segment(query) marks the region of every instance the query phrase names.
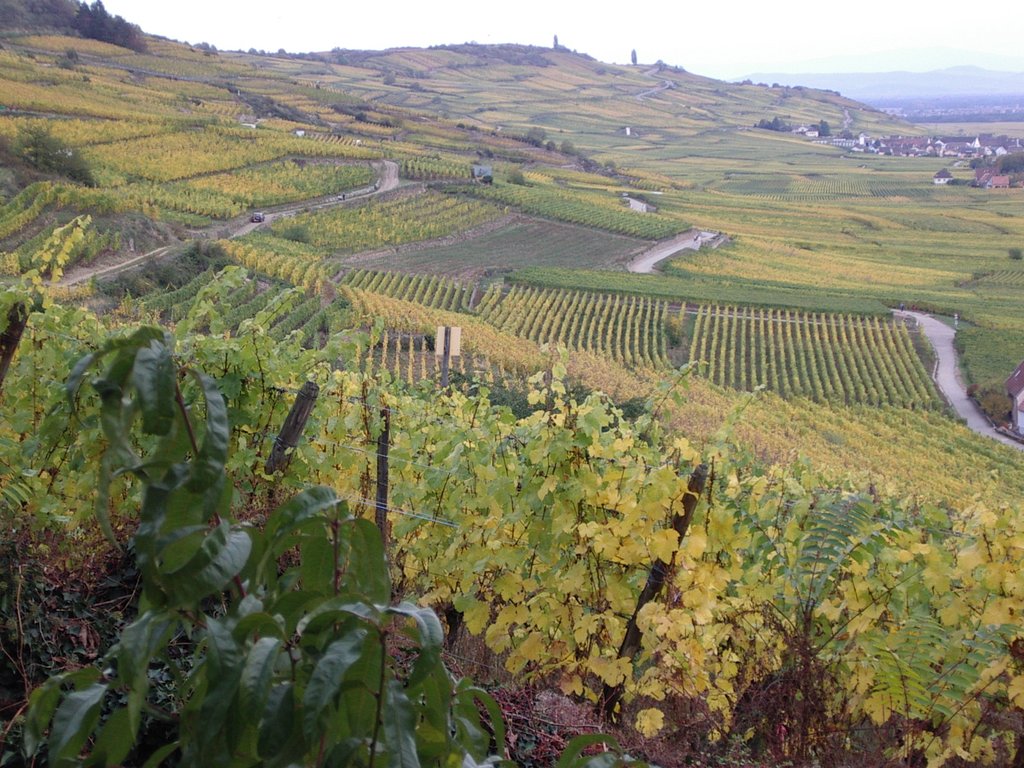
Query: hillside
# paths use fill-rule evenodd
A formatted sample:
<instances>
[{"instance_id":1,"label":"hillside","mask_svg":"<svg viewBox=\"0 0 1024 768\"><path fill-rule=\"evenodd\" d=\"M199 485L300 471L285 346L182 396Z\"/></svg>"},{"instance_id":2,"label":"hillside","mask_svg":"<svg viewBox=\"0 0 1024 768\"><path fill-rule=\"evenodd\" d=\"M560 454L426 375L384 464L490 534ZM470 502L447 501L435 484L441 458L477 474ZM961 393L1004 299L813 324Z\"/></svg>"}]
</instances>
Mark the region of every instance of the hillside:
<instances>
[{"instance_id":1,"label":"hillside","mask_svg":"<svg viewBox=\"0 0 1024 768\"><path fill-rule=\"evenodd\" d=\"M0 51L0 523L17 534L0 556L32 596L41 627L46 599L86 624L67 623L55 636L74 647L56 661L28 650L19 606L1 605L3 639L29 655L0 677L0 711L14 723L32 680L63 664L80 690L66 701L99 695L130 718L150 690L184 712L181 757L346 763L334 718L378 710L367 749L372 763L385 688L401 701L437 703L453 692L447 674L419 672L443 652L513 690L529 681L589 712L601 701L622 701L626 744L658 764L1005 764L1019 758L1022 453L978 435L953 419L932 379L934 352L916 324L892 316L900 303L951 318L969 378L988 390L990 410L1003 419L1002 379L1024 358L1024 190L933 184L940 167L965 183L972 172L949 157L887 157L811 135L754 128L760 121L819 127L838 136L912 134L915 128L827 90L718 83L671 66L612 66L563 49L477 45L296 55L220 51L148 36L141 51L48 28L5 30ZM106 641L122 630L92 611L120 556L102 543L102 532L142 553L146 642L125 641L114 676L91 679L98 652L87 624ZM276 434L300 388L312 381L322 392L286 471L265 462L287 442ZM233 664L232 690L193 686L213 724L238 716L236 726L199 725L198 706L172 688L186 655L199 675ZM382 605L338 608L348 571L388 552L384 575L356 599ZM94 726L112 734L95 697L83 717L55 716L80 736L51 743L73 764ZM381 667L358 706L346 708L332 659ZM88 598L27 587L80 572ZM417 761L457 730L446 721L424 742L401 742ZM441 325L461 328L461 349L443 375ZM410 619L426 648L406 656L393 621ZM332 500L282 504L294 491L322 482ZM627 271L655 246L670 255L649 275ZM472 700L458 726L492 744ZM396 601L419 600L445 615L442 627ZM161 710L146 711L142 739L162 739ZM660 572L666 594L645 607L640 590ZM169 642L154 673L135 654ZM370 497L383 492L393 523L383 524ZM389 761L404 722L385 727ZM268 733L302 722L278 747ZM293 586L323 602L323 616Z\"/></svg>"}]
</instances>

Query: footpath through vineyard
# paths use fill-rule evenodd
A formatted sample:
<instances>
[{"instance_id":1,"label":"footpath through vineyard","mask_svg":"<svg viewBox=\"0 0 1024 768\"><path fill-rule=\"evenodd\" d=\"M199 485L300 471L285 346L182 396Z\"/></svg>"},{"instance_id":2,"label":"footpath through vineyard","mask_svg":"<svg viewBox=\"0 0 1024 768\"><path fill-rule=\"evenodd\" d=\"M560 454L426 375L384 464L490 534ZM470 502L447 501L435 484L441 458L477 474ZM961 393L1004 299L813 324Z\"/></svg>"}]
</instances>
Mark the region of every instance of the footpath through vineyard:
<instances>
[{"instance_id":1,"label":"footpath through vineyard","mask_svg":"<svg viewBox=\"0 0 1024 768\"><path fill-rule=\"evenodd\" d=\"M691 229L673 238L660 242L642 253L630 262L627 268L629 272L646 274L653 272L656 264L686 249L699 250L702 244L713 241L720 233Z\"/></svg>"},{"instance_id":2,"label":"footpath through vineyard","mask_svg":"<svg viewBox=\"0 0 1024 768\"><path fill-rule=\"evenodd\" d=\"M1024 445L1000 433L993 427L977 405L968 395L959 375L959 364L954 342L955 330L944 323L924 313L893 310L896 317L913 317L927 336L935 352L937 361L934 379L941 392L960 417L966 421L968 427L979 434L990 437L1024 452Z\"/></svg>"}]
</instances>

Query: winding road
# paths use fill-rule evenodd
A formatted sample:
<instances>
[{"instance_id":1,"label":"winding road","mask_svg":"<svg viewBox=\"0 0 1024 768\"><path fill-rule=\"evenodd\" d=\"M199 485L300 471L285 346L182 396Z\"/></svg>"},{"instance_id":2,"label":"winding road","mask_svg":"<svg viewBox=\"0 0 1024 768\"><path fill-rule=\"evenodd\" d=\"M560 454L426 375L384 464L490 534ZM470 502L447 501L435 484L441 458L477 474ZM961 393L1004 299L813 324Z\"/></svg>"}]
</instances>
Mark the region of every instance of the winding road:
<instances>
[{"instance_id":1,"label":"winding road","mask_svg":"<svg viewBox=\"0 0 1024 768\"><path fill-rule=\"evenodd\" d=\"M367 187L350 191L343 196L335 195L325 198L300 201L276 208L266 213L264 225L277 218L294 215L300 212L337 206L368 196L382 194L399 187L399 164L388 159L373 164L379 175L375 183ZM179 244L162 246L148 252L111 265L93 265L69 269L58 284L63 287L70 287L98 277L109 277L165 255ZM249 221L248 214L231 225L227 238L241 237L264 224Z\"/></svg>"},{"instance_id":2,"label":"winding road","mask_svg":"<svg viewBox=\"0 0 1024 768\"><path fill-rule=\"evenodd\" d=\"M1024 445L998 432L991 424L975 402L968 395L959 375L958 358L954 343L955 330L944 323L927 314L917 312L893 310L894 317L913 318L929 340L935 352L937 361L933 378L941 392L960 418L964 420L969 428L982 435L990 437L1018 450L1024 451Z\"/></svg>"}]
</instances>

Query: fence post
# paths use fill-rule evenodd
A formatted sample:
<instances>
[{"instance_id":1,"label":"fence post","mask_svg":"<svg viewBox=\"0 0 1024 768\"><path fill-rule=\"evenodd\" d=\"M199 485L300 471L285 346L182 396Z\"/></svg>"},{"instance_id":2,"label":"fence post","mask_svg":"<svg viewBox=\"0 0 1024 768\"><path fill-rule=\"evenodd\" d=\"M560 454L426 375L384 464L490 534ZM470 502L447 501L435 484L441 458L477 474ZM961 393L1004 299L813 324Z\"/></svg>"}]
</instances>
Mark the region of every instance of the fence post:
<instances>
[{"instance_id":1,"label":"fence post","mask_svg":"<svg viewBox=\"0 0 1024 768\"><path fill-rule=\"evenodd\" d=\"M389 478L390 411L388 407L381 409L382 427L377 443L377 466L375 512L375 522L380 532L386 556L389 548L389 528L387 516L388 510Z\"/></svg>"},{"instance_id":2,"label":"fence post","mask_svg":"<svg viewBox=\"0 0 1024 768\"><path fill-rule=\"evenodd\" d=\"M443 347L441 371L441 386L444 388L449 386L449 371L451 347L451 327L445 325L443 335Z\"/></svg>"},{"instance_id":3,"label":"fence post","mask_svg":"<svg viewBox=\"0 0 1024 768\"><path fill-rule=\"evenodd\" d=\"M265 464L265 472L271 474L280 469L284 469L290 461L291 455L288 451L295 448L318 396L319 388L317 384L311 381L306 381L302 386L291 409L286 418L278 435L275 439L271 452Z\"/></svg>"},{"instance_id":4,"label":"fence post","mask_svg":"<svg viewBox=\"0 0 1024 768\"><path fill-rule=\"evenodd\" d=\"M0 337L0 389L2 385L27 323L28 311L24 303L19 303L12 304L7 315L6 327Z\"/></svg>"},{"instance_id":5,"label":"fence post","mask_svg":"<svg viewBox=\"0 0 1024 768\"><path fill-rule=\"evenodd\" d=\"M647 581L637 601L636 608L628 623L618 654L618 658L632 658L639 652L641 644L641 634L637 624L637 618L640 611L645 605L658 597L675 562L675 553L668 563L658 559L652 564ZM686 494L683 499L683 512L673 516L672 527L677 532L679 545L682 545L690 524L698 501L704 490L708 474L708 465L700 464L693 472L689 480ZM605 684L600 701L604 716L611 720L615 720L615 710L624 695L624 682L614 686Z\"/></svg>"}]
</instances>

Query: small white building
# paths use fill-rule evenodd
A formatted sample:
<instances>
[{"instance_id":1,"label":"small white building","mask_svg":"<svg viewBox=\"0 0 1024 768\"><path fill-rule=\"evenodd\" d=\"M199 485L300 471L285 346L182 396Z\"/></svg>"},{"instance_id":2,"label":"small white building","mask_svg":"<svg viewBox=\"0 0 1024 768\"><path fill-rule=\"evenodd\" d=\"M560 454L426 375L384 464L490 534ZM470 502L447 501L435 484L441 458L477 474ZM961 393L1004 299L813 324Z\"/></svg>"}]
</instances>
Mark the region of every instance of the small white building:
<instances>
[{"instance_id":1,"label":"small white building","mask_svg":"<svg viewBox=\"0 0 1024 768\"><path fill-rule=\"evenodd\" d=\"M1012 428L1020 434L1024 435L1024 363L1023 361L1006 381L1006 390L1011 402L1011 418Z\"/></svg>"},{"instance_id":2,"label":"small white building","mask_svg":"<svg viewBox=\"0 0 1024 768\"><path fill-rule=\"evenodd\" d=\"M945 167L936 173L933 178L933 183L937 185L944 185L949 183L953 178L952 174Z\"/></svg>"}]
</instances>

